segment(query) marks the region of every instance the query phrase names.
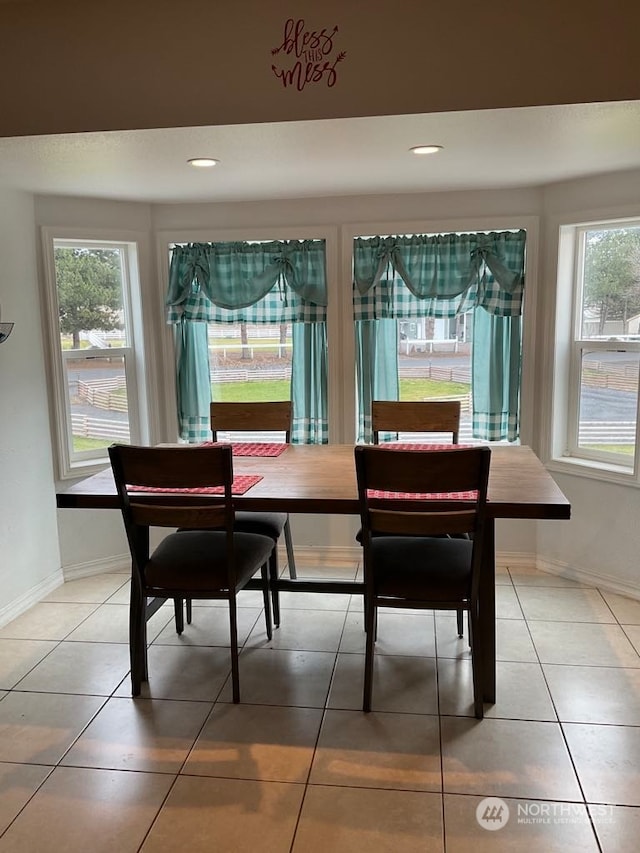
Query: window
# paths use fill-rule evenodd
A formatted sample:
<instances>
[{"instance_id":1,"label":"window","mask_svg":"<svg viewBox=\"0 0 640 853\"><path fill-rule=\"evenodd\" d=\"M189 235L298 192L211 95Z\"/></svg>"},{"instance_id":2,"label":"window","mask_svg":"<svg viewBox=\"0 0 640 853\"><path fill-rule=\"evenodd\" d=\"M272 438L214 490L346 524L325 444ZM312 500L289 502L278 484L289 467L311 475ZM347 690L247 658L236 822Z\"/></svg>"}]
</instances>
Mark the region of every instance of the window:
<instances>
[{"instance_id":1,"label":"window","mask_svg":"<svg viewBox=\"0 0 640 853\"><path fill-rule=\"evenodd\" d=\"M624 223L598 223L563 228L561 235L561 253L573 249L570 263L573 298L566 404L566 432L558 455L598 467L609 468L630 474L637 471L637 439L640 362L640 221Z\"/></svg>"},{"instance_id":2,"label":"window","mask_svg":"<svg viewBox=\"0 0 640 853\"><path fill-rule=\"evenodd\" d=\"M292 351L292 328L290 323L268 324L261 325L239 322L234 324L210 323L208 331L211 398L213 402L258 402L291 400ZM260 433L259 428L243 436L248 440L284 441L284 432L280 437L272 432ZM220 438L230 440L231 434L219 432ZM244 438L236 433L234 437L238 440Z\"/></svg>"},{"instance_id":3,"label":"window","mask_svg":"<svg viewBox=\"0 0 640 853\"><path fill-rule=\"evenodd\" d=\"M292 443L322 443L328 441L325 241L312 239L175 244L171 251L167 302L169 322L174 325L176 334L179 438L191 442L206 440L209 436L209 405L217 400L260 401L291 399L293 411L291 435Z\"/></svg>"},{"instance_id":4,"label":"window","mask_svg":"<svg viewBox=\"0 0 640 853\"><path fill-rule=\"evenodd\" d=\"M521 346L526 234L522 229L497 232L420 234L354 239L354 268L353 301L356 347L358 441L371 441L371 400L460 400L462 441L472 437L492 441L516 441L519 435Z\"/></svg>"},{"instance_id":5,"label":"window","mask_svg":"<svg viewBox=\"0 0 640 853\"><path fill-rule=\"evenodd\" d=\"M107 448L112 442L140 443L141 437L134 350L134 328L131 297L132 289L137 289L137 269L135 244L118 242L68 239L53 236L45 229L45 251L47 275L47 296L54 393L56 439L59 477L73 476L76 470L107 460Z\"/></svg>"},{"instance_id":6,"label":"window","mask_svg":"<svg viewBox=\"0 0 640 853\"><path fill-rule=\"evenodd\" d=\"M410 321L397 320L397 350L398 400L403 401L439 400L460 402L460 441L469 440L472 434L471 399L471 355L473 323L473 312L469 311L452 317L425 317ZM399 434L399 440L420 441L420 434Z\"/></svg>"}]
</instances>

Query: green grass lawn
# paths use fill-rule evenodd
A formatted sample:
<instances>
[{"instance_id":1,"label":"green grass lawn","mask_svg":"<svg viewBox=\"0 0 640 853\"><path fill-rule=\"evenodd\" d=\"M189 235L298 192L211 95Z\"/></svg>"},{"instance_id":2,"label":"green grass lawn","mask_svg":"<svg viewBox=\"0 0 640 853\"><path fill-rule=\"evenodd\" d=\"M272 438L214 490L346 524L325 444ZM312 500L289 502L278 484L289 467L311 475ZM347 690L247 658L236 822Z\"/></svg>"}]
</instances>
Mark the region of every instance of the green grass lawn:
<instances>
[{"instance_id":1,"label":"green grass lawn","mask_svg":"<svg viewBox=\"0 0 640 853\"><path fill-rule=\"evenodd\" d=\"M212 383L212 399L219 402L262 401L273 401L286 400L290 398L290 384L288 380L266 380L262 381L225 383ZM469 394L470 386L465 383L447 382L434 380L410 378L400 380L400 399L408 401L419 400L430 397L452 396Z\"/></svg>"},{"instance_id":2,"label":"green grass lawn","mask_svg":"<svg viewBox=\"0 0 640 853\"><path fill-rule=\"evenodd\" d=\"M286 380L266 380L262 381L225 383L212 383L212 401L217 402L249 402L272 401L282 401L290 399L290 382Z\"/></svg>"},{"instance_id":3,"label":"green grass lawn","mask_svg":"<svg viewBox=\"0 0 640 853\"><path fill-rule=\"evenodd\" d=\"M68 350L72 349L72 340L71 336L61 336L61 346L62 350ZM112 339L109 341L112 347L124 347L125 343L124 339ZM86 340L80 340L80 349L87 349L91 347L91 344Z\"/></svg>"},{"instance_id":4,"label":"green grass lawn","mask_svg":"<svg viewBox=\"0 0 640 853\"><path fill-rule=\"evenodd\" d=\"M633 456L635 448L633 444L616 445L594 444L582 444L583 449L586 449L594 451L621 454Z\"/></svg>"},{"instance_id":5,"label":"green grass lawn","mask_svg":"<svg viewBox=\"0 0 640 853\"><path fill-rule=\"evenodd\" d=\"M73 446L75 452L81 452L91 450L102 449L108 447L115 442L115 439L96 439L80 436L73 436Z\"/></svg>"},{"instance_id":6,"label":"green grass lawn","mask_svg":"<svg viewBox=\"0 0 640 853\"><path fill-rule=\"evenodd\" d=\"M469 393L470 389L470 385L466 383L451 382L418 378L404 379L400 378L400 399L403 401L418 401L424 398L447 396L463 396Z\"/></svg>"},{"instance_id":7,"label":"green grass lawn","mask_svg":"<svg viewBox=\"0 0 640 853\"><path fill-rule=\"evenodd\" d=\"M223 383L212 383L211 390L213 402L245 402L278 401L290 399L290 382L286 380L264 380L262 381ZM454 396L468 394L470 389L468 384L413 378L400 380L400 399L404 401L420 400L431 397ZM95 439L79 436L73 436L74 450L78 452L105 448L114 442L107 439ZM633 447L617 448L605 448L598 449L610 449L616 452L633 453ZM125 394L124 389L113 393Z\"/></svg>"}]
</instances>

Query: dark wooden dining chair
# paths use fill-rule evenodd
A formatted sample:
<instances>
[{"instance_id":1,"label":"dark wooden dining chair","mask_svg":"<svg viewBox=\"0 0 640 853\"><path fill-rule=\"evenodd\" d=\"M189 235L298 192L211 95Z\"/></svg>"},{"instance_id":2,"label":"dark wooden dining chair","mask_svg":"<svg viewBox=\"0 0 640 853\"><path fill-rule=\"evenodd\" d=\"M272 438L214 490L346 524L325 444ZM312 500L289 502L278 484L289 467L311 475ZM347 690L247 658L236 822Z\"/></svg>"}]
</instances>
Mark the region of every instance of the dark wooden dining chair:
<instances>
[{"instance_id":1,"label":"dark wooden dining chair","mask_svg":"<svg viewBox=\"0 0 640 853\"><path fill-rule=\"evenodd\" d=\"M288 444L290 440L292 405L290 401L249 402L211 402L210 407L210 424L213 442L218 441L218 432L262 432L284 433L284 441ZM235 515L235 529L239 532L248 532L268 536L276 543L284 532L289 574L291 578L296 579L296 571L292 537L288 513L263 511L259 512L239 510ZM274 548L270 561L271 580L277 579L279 573L278 564L278 550ZM275 587L272 599L274 621L277 627L280 621L279 600ZM176 631L181 634L183 627L182 608L176 601ZM186 622L191 625L192 617L192 601L186 599Z\"/></svg>"},{"instance_id":2,"label":"dark wooden dining chair","mask_svg":"<svg viewBox=\"0 0 640 853\"><path fill-rule=\"evenodd\" d=\"M426 401L372 401L372 428L375 445L380 443L380 433L407 433L450 434L451 443L455 445L458 441L461 409L460 401ZM457 629L459 638L463 636L464 626L464 614L462 610L457 613Z\"/></svg>"},{"instance_id":3,"label":"dark wooden dining chair","mask_svg":"<svg viewBox=\"0 0 640 853\"><path fill-rule=\"evenodd\" d=\"M218 439L218 431L233 432L244 432L251 431L284 433L284 440L287 445L290 441L292 414L292 402L287 401L253 402L212 402L210 408L210 424L214 442ZM287 513L237 511L236 516L236 529L251 532L255 532L270 536L276 541L284 534L289 574L291 578L296 579L295 559L289 517Z\"/></svg>"},{"instance_id":4,"label":"dark wooden dining chair","mask_svg":"<svg viewBox=\"0 0 640 853\"><path fill-rule=\"evenodd\" d=\"M461 405L459 401L427 401L372 401L372 427L375 444L380 444L379 438L380 432L441 433L450 434L451 443L458 444Z\"/></svg>"},{"instance_id":5,"label":"dark wooden dining chair","mask_svg":"<svg viewBox=\"0 0 640 853\"><path fill-rule=\"evenodd\" d=\"M396 450L382 446L355 446L355 459L362 530L365 589L364 596L366 643L363 711L370 711L372 702L373 670L378 607L409 608L464 611L469 613L475 716L481 720L483 713L481 629L479 622L478 594L481 568L488 478L491 452L488 447L456 448L441 450ZM470 538L457 538L467 533ZM445 498L442 493L453 493Z\"/></svg>"},{"instance_id":6,"label":"dark wooden dining chair","mask_svg":"<svg viewBox=\"0 0 640 853\"><path fill-rule=\"evenodd\" d=\"M143 447L111 445L109 453L132 559L130 611L130 646L132 695L139 696L142 681L148 681L146 627L147 598L174 599L182 617L182 599L224 599L228 600L233 700L239 702L239 678L236 597L259 569L261 573L267 637L272 637L269 572L269 561L276 544L271 537L236 531L232 493L233 469L231 447ZM170 532L154 550L150 552L149 533L151 527L180 528L180 532ZM220 489L221 494L202 493L212 487ZM184 489L192 490L191 494L178 491Z\"/></svg>"}]
</instances>

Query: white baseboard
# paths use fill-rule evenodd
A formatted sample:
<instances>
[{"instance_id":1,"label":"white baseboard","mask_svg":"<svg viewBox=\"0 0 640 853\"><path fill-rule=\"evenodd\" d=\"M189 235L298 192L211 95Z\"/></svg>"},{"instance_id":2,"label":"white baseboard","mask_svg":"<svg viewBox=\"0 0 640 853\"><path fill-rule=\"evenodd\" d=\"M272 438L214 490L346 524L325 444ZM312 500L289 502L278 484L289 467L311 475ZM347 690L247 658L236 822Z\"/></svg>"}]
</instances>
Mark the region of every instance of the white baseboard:
<instances>
[{"instance_id":1,"label":"white baseboard","mask_svg":"<svg viewBox=\"0 0 640 853\"><path fill-rule=\"evenodd\" d=\"M323 566L338 565L347 562L360 562L362 558L362 549L360 545L342 546L303 546L295 544L296 561L303 565ZM102 573L130 571L130 555L124 554L108 558L65 566L63 570L65 582ZM562 574L557 570L538 565L535 555L518 552L501 552L496 554L496 565L500 567L518 567L539 568L543 571L548 571L553 574ZM287 560L286 550L282 541L278 548L281 565Z\"/></svg>"},{"instance_id":2,"label":"white baseboard","mask_svg":"<svg viewBox=\"0 0 640 853\"><path fill-rule=\"evenodd\" d=\"M359 562L362 557L362 549L360 545L344 546L300 546L295 544L295 555L296 563L301 565L324 566L339 565L343 563ZM278 550L280 562L283 566L287 558L286 551L282 542Z\"/></svg>"},{"instance_id":3,"label":"white baseboard","mask_svg":"<svg viewBox=\"0 0 640 853\"><path fill-rule=\"evenodd\" d=\"M340 565L344 563L360 562L362 558L362 549L360 545L346 546L303 546L295 545L296 562L301 565L322 566ZM98 560L75 564L64 567L64 581L70 581L102 573L130 571L130 558L128 554ZM534 555L506 552L496 555L496 565L502 567L517 566L536 567L536 561ZM282 566L286 562L287 556L283 542L279 547L279 558Z\"/></svg>"},{"instance_id":4,"label":"white baseboard","mask_svg":"<svg viewBox=\"0 0 640 853\"><path fill-rule=\"evenodd\" d=\"M627 582L617 577L598 572L574 567L560 561L538 557L536 564L536 568L547 573L573 580L588 586L596 587L601 590L619 594L634 599L640 600L640 584Z\"/></svg>"},{"instance_id":5,"label":"white baseboard","mask_svg":"<svg viewBox=\"0 0 640 853\"><path fill-rule=\"evenodd\" d=\"M497 552L496 557L496 566L502 568L531 568L631 598L640 600L640 586L603 573L579 568L557 560L553 560L522 552ZM0 610L0 628L40 601L50 592L65 581L69 581L104 573L130 572L130 554L121 554L113 557L71 565L57 571ZM347 546L295 546L296 561L299 565L328 566L360 562L362 554L360 545ZM281 560L286 561L284 546L281 550Z\"/></svg>"},{"instance_id":6,"label":"white baseboard","mask_svg":"<svg viewBox=\"0 0 640 853\"><path fill-rule=\"evenodd\" d=\"M347 562L360 562L362 558L362 549L360 545L346 546L300 546L296 544L295 549L296 561L306 565L329 565ZM508 567L519 568L538 568L535 555L521 552L498 552L496 556L496 567L504 568ZM278 547L281 560L286 560L286 551L283 545Z\"/></svg>"},{"instance_id":7,"label":"white baseboard","mask_svg":"<svg viewBox=\"0 0 640 853\"><path fill-rule=\"evenodd\" d=\"M0 627L4 626L17 617L39 602L54 589L61 585L64 581L62 570L57 570L42 581L14 600L4 607L0 609Z\"/></svg>"},{"instance_id":8,"label":"white baseboard","mask_svg":"<svg viewBox=\"0 0 640 853\"><path fill-rule=\"evenodd\" d=\"M130 572L131 566L131 558L129 554L124 554L112 557L70 565L63 568L64 581L70 581L99 574L110 573Z\"/></svg>"},{"instance_id":9,"label":"white baseboard","mask_svg":"<svg viewBox=\"0 0 640 853\"><path fill-rule=\"evenodd\" d=\"M535 555L516 552L505 552L496 554L496 566L514 568L534 568L539 571L570 580L606 591L620 594L633 599L640 599L640 584L635 584L622 580L618 577L599 572L576 567L565 562Z\"/></svg>"},{"instance_id":10,"label":"white baseboard","mask_svg":"<svg viewBox=\"0 0 640 853\"><path fill-rule=\"evenodd\" d=\"M509 552L505 551L496 553L496 568L530 568L538 568L536 555L522 552Z\"/></svg>"},{"instance_id":11,"label":"white baseboard","mask_svg":"<svg viewBox=\"0 0 640 853\"><path fill-rule=\"evenodd\" d=\"M575 567L563 562L544 558L532 553L503 551L496 554L496 568L534 569L607 591L617 593L635 599L640 599L640 585L626 582L614 576ZM326 547L310 546L296 546L296 561L303 565L329 566L347 562L357 562L361 560L361 546ZM286 552L282 553L282 559L286 560Z\"/></svg>"}]
</instances>

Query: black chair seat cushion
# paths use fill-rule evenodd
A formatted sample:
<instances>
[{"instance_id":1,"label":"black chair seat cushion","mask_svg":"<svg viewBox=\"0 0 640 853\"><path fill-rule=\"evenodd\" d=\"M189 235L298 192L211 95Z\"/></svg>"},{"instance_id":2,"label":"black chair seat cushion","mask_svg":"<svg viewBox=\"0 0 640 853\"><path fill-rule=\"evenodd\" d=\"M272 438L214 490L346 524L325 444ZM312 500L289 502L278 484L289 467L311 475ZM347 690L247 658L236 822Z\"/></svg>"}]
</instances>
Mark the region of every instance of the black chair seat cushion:
<instances>
[{"instance_id":1,"label":"black chair seat cushion","mask_svg":"<svg viewBox=\"0 0 640 853\"><path fill-rule=\"evenodd\" d=\"M221 531L201 530L184 530L168 535L156 548L145 568L144 576L147 586L161 590L227 590L226 547L226 533ZM234 533L234 551L238 586L244 585L262 565L268 562L274 543L270 537L247 533Z\"/></svg>"},{"instance_id":2,"label":"black chair seat cushion","mask_svg":"<svg viewBox=\"0 0 640 853\"><path fill-rule=\"evenodd\" d=\"M464 539L383 536L372 539L372 562L374 573L376 594L380 596L405 598L416 601L450 602L468 598L470 594L472 541Z\"/></svg>"},{"instance_id":3,"label":"black chair seat cushion","mask_svg":"<svg viewBox=\"0 0 640 853\"><path fill-rule=\"evenodd\" d=\"M252 533L270 537L274 542L280 537L288 517L286 513L237 511L235 514L234 530L239 532Z\"/></svg>"}]
</instances>

